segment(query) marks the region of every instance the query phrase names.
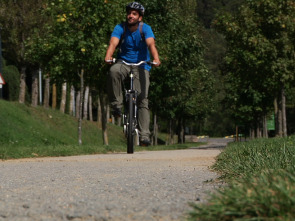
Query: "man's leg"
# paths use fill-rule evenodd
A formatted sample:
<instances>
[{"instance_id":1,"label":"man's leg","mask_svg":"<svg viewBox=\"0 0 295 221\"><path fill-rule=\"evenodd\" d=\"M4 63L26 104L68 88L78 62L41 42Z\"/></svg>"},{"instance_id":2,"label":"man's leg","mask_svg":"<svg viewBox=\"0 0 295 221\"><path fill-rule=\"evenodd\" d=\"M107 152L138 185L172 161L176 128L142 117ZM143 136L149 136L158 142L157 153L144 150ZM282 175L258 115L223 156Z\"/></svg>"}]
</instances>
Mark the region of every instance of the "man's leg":
<instances>
[{"instance_id":1,"label":"man's leg","mask_svg":"<svg viewBox=\"0 0 295 221\"><path fill-rule=\"evenodd\" d=\"M139 73L136 73L135 76L134 86L138 93L137 103L138 107L138 121L140 140L144 140L150 142L150 132L149 128L150 124L150 115L148 105L148 92L150 83L149 76L149 71L142 69L139 68Z\"/></svg>"},{"instance_id":2,"label":"man's leg","mask_svg":"<svg viewBox=\"0 0 295 221\"><path fill-rule=\"evenodd\" d=\"M128 71L121 63L117 63L111 66L108 76L107 85L107 90L110 103L112 109L121 109L123 105L123 100L122 83L122 79L123 81L126 75L127 75Z\"/></svg>"}]
</instances>

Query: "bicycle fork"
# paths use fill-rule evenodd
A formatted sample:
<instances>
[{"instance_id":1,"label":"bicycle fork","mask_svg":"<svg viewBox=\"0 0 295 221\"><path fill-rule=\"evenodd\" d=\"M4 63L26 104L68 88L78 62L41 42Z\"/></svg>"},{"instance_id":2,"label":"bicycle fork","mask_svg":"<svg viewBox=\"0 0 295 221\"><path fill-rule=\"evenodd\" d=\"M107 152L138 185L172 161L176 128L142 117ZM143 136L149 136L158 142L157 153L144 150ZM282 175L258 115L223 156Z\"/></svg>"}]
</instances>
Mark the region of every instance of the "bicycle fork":
<instances>
[{"instance_id":1,"label":"bicycle fork","mask_svg":"<svg viewBox=\"0 0 295 221\"><path fill-rule=\"evenodd\" d=\"M139 131L137 128L137 107L136 103L137 97L138 92L134 90L125 90L125 97L126 99L125 112L123 116L123 131L126 137L127 137L128 133L129 123L127 116L127 112L129 112L130 113L128 105L129 104L129 100L132 99L132 104L133 112L132 110L133 115L128 117L132 117L133 119L133 124L131 128L132 128L132 134L136 135L136 144L139 145ZM133 88L133 85L132 86Z\"/></svg>"}]
</instances>

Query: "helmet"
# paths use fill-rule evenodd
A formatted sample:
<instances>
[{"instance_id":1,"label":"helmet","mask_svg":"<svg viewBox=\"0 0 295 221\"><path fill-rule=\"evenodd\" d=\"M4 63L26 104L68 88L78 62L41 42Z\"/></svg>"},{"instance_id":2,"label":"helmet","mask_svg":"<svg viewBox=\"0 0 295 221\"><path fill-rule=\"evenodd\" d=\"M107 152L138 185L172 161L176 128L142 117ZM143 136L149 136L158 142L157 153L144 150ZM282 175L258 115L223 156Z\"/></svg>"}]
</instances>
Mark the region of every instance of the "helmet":
<instances>
[{"instance_id":1,"label":"helmet","mask_svg":"<svg viewBox=\"0 0 295 221\"><path fill-rule=\"evenodd\" d=\"M127 12L131 9L138 11L141 16L145 15L144 14L145 8L140 3L136 2L132 2L130 3L126 6L126 10Z\"/></svg>"}]
</instances>

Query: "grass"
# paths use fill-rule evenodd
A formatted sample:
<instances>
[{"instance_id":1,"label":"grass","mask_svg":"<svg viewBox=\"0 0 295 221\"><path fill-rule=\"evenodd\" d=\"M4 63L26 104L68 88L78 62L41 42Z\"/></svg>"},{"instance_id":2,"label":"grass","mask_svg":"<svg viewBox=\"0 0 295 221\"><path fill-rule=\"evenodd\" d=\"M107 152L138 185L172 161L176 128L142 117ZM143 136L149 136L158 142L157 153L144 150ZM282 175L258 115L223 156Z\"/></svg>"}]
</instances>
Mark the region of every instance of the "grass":
<instances>
[{"instance_id":1,"label":"grass","mask_svg":"<svg viewBox=\"0 0 295 221\"><path fill-rule=\"evenodd\" d=\"M60 113L58 110L46 109L42 107L33 107L22 104L0 100L0 159L12 159L37 157L60 156L66 156L92 154L100 154L112 152L126 152L126 141L122 132L122 128L118 126L110 124L108 126L109 146L103 145L101 128L99 128L96 122L83 121L82 134L83 145L78 145L78 124L77 119L69 115ZM166 145L152 146L145 148L140 148L140 150L160 150L183 149L193 146L201 145L194 143L189 144L165 146Z\"/></svg>"},{"instance_id":2,"label":"grass","mask_svg":"<svg viewBox=\"0 0 295 221\"><path fill-rule=\"evenodd\" d=\"M206 204L194 204L189 220L271 220L295 220L295 136L285 138L260 139L242 143L233 143L221 153L213 167L214 170L220 173L222 180L226 181L228 185L214 193Z\"/></svg>"}]
</instances>

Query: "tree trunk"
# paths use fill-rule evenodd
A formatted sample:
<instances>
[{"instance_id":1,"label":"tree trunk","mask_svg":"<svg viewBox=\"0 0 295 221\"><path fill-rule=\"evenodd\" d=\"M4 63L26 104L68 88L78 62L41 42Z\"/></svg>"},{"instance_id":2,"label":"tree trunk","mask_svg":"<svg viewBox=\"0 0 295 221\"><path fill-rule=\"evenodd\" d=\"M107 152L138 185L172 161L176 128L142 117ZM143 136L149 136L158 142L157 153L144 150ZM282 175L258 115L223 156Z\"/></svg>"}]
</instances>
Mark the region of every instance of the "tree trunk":
<instances>
[{"instance_id":1,"label":"tree trunk","mask_svg":"<svg viewBox=\"0 0 295 221\"><path fill-rule=\"evenodd\" d=\"M52 109L56 109L57 99L57 95L56 84L54 83L52 87Z\"/></svg>"},{"instance_id":2,"label":"tree trunk","mask_svg":"<svg viewBox=\"0 0 295 221\"><path fill-rule=\"evenodd\" d=\"M90 91L89 96L89 119L92 123L93 120L92 107L92 95Z\"/></svg>"},{"instance_id":3,"label":"tree trunk","mask_svg":"<svg viewBox=\"0 0 295 221\"><path fill-rule=\"evenodd\" d=\"M101 118L102 124L102 128L103 144L105 145L109 145L108 139L107 128L107 119L108 121L107 114L108 110L106 109L108 109L107 100L107 96L105 94L101 93L100 96L100 100L102 115L101 113L102 119Z\"/></svg>"},{"instance_id":4,"label":"tree trunk","mask_svg":"<svg viewBox=\"0 0 295 221\"><path fill-rule=\"evenodd\" d=\"M80 96L79 111L78 128L78 139L79 145L82 145L82 114L83 100L84 84L84 69L82 69L80 75L80 92L81 90Z\"/></svg>"},{"instance_id":5,"label":"tree trunk","mask_svg":"<svg viewBox=\"0 0 295 221\"><path fill-rule=\"evenodd\" d=\"M251 140L255 139L255 131L252 127L250 130L250 138Z\"/></svg>"},{"instance_id":6,"label":"tree trunk","mask_svg":"<svg viewBox=\"0 0 295 221\"><path fill-rule=\"evenodd\" d=\"M178 125L178 142L179 144L183 144L185 142L184 137L184 133L185 135L184 130L184 120L182 116L179 120Z\"/></svg>"},{"instance_id":7,"label":"tree trunk","mask_svg":"<svg viewBox=\"0 0 295 221\"><path fill-rule=\"evenodd\" d=\"M167 143L169 145L174 144L174 131L175 123L174 119L170 119L169 124L169 129L168 127L169 135Z\"/></svg>"},{"instance_id":8,"label":"tree trunk","mask_svg":"<svg viewBox=\"0 0 295 221\"><path fill-rule=\"evenodd\" d=\"M153 124L154 122L153 131L153 143L154 145L158 145L158 128L157 119L157 115L158 114L154 113L154 120Z\"/></svg>"},{"instance_id":9,"label":"tree trunk","mask_svg":"<svg viewBox=\"0 0 295 221\"><path fill-rule=\"evenodd\" d=\"M76 97L76 115L75 115L77 119L79 119L80 111L79 105L80 105L81 96L81 92L79 91L78 90Z\"/></svg>"},{"instance_id":10,"label":"tree trunk","mask_svg":"<svg viewBox=\"0 0 295 221\"><path fill-rule=\"evenodd\" d=\"M97 118L97 123L99 127L102 127L102 110L100 101L100 97L99 96L97 101L98 103Z\"/></svg>"},{"instance_id":11,"label":"tree trunk","mask_svg":"<svg viewBox=\"0 0 295 221\"><path fill-rule=\"evenodd\" d=\"M44 96L44 100L43 107L48 109L49 107L50 91L50 79L48 75L47 76L45 80Z\"/></svg>"},{"instance_id":12,"label":"tree trunk","mask_svg":"<svg viewBox=\"0 0 295 221\"><path fill-rule=\"evenodd\" d=\"M282 137L283 133L282 115L282 111L281 109L282 107L281 102L281 98L277 100L277 105L276 120L277 125L276 130L277 128L276 134L277 136Z\"/></svg>"},{"instance_id":13,"label":"tree trunk","mask_svg":"<svg viewBox=\"0 0 295 221\"><path fill-rule=\"evenodd\" d=\"M185 137L185 136L186 122L184 118L182 120L182 130L183 128L182 137L183 143L185 143L186 142Z\"/></svg>"},{"instance_id":14,"label":"tree trunk","mask_svg":"<svg viewBox=\"0 0 295 221\"><path fill-rule=\"evenodd\" d=\"M38 73L35 69L32 73L32 95L31 104L34 108L35 107L38 105L38 93L39 95L38 86Z\"/></svg>"},{"instance_id":15,"label":"tree trunk","mask_svg":"<svg viewBox=\"0 0 295 221\"><path fill-rule=\"evenodd\" d=\"M108 102L105 103L106 105L106 116L107 122L109 120L111 115L110 112L110 107L111 106L107 105ZM107 99L107 98L106 97L106 99Z\"/></svg>"},{"instance_id":16,"label":"tree trunk","mask_svg":"<svg viewBox=\"0 0 295 221\"><path fill-rule=\"evenodd\" d=\"M20 84L19 99L19 103L25 103L25 99L26 85L26 67L23 66L21 69L20 78Z\"/></svg>"},{"instance_id":17,"label":"tree trunk","mask_svg":"<svg viewBox=\"0 0 295 221\"><path fill-rule=\"evenodd\" d=\"M75 89L73 85L71 85L70 94L70 101L69 114L73 116L75 116Z\"/></svg>"},{"instance_id":18,"label":"tree trunk","mask_svg":"<svg viewBox=\"0 0 295 221\"><path fill-rule=\"evenodd\" d=\"M112 115L111 116L111 122L114 126L116 122L116 121L115 117ZM108 116L107 119L109 119Z\"/></svg>"},{"instance_id":19,"label":"tree trunk","mask_svg":"<svg viewBox=\"0 0 295 221\"><path fill-rule=\"evenodd\" d=\"M261 129L259 121L258 122L256 128L256 136L257 138L261 138Z\"/></svg>"},{"instance_id":20,"label":"tree trunk","mask_svg":"<svg viewBox=\"0 0 295 221\"><path fill-rule=\"evenodd\" d=\"M84 100L83 115L83 120L87 120L88 116L88 106L89 90L89 86L86 86L85 89Z\"/></svg>"},{"instance_id":21,"label":"tree trunk","mask_svg":"<svg viewBox=\"0 0 295 221\"><path fill-rule=\"evenodd\" d=\"M168 145L174 144L174 120L172 119L170 119L169 124L169 134Z\"/></svg>"},{"instance_id":22,"label":"tree trunk","mask_svg":"<svg viewBox=\"0 0 295 221\"><path fill-rule=\"evenodd\" d=\"M65 113L66 103L67 87L67 83L65 81L62 85L62 93L60 105L60 111L63 113Z\"/></svg>"},{"instance_id":23,"label":"tree trunk","mask_svg":"<svg viewBox=\"0 0 295 221\"><path fill-rule=\"evenodd\" d=\"M263 136L264 138L268 138L268 134L267 123L267 116L265 116L267 115L263 116Z\"/></svg>"},{"instance_id":24,"label":"tree trunk","mask_svg":"<svg viewBox=\"0 0 295 221\"><path fill-rule=\"evenodd\" d=\"M276 97L274 100L274 112L275 116L274 114L275 118L275 133L277 137L279 133L279 126L278 111L278 101Z\"/></svg>"},{"instance_id":25,"label":"tree trunk","mask_svg":"<svg viewBox=\"0 0 295 221\"><path fill-rule=\"evenodd\" d=\"M281 91L281 97L282 103L281 101L282 109L281 107L282 111L282 136L286 137L287 135L287 126L286 111L286 100L284 86Z\"/></svg>"}]
</instances>

